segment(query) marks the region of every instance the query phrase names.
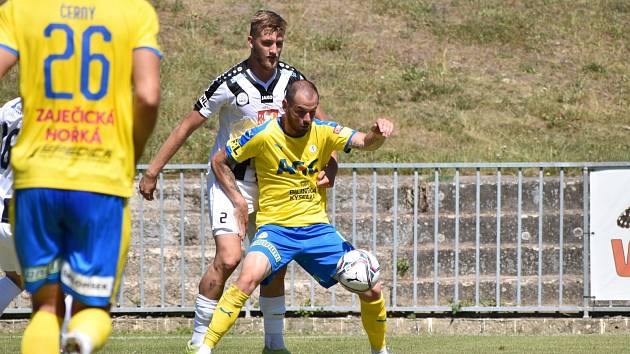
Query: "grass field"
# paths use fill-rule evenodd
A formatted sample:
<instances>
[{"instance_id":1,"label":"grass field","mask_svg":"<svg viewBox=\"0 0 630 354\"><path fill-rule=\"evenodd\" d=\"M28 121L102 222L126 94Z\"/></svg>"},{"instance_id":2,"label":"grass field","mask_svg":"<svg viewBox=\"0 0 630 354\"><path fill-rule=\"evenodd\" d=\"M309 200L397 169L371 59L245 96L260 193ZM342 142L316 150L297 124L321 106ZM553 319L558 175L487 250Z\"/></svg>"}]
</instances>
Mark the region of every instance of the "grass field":
<instances>
[{"instance_id":1,"label":"grass field","mask_svg":"<svg viewBox=\"0 0 630 354\"><path fill-rule=\"evenodd\" d=\"M419 336L398 336L390 338L389 342L393 354L426 353L556 353L579 353L598 354L627 353L629 349L628 337L623 335L535 336L459 336L421 335ZM114 333L102 353L120 354L133 353L182 353L182 344L189 339L188 335L161 333L136 333L130 334ZM287 344L294 354L343 353L369 353L366 337L324 336L306 335L302 337L287 336ZM262 337L254 335L252 336L226 336L215 353L259 353L261 349ZM0 353L17 353L19 349L19 336L0 335Z\"/></svg>"}]
</instances>

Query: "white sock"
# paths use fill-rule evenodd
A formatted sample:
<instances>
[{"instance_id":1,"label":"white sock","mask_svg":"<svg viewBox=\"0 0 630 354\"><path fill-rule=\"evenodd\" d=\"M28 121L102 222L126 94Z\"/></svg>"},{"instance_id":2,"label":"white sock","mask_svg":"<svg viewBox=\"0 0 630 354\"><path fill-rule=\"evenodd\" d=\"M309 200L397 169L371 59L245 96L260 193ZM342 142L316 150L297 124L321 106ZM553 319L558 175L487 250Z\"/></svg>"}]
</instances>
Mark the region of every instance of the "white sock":
<instances>
[{"instance_id":1,"label":"white sock","mask_svg":"<svg viewBox=\"0 0 630 354\"><path fill-rule=\"evenodd\" d=\"M200 294L198 294L196 298L195 305L195 309L194 328L191 340L192 344L196 345L200 345L202 344L209 325L214 311L219 300L212 300Z\"/></svg>"},{"instance_id":2,"label":"white sock","mask_svg":"<svg viewBox=\"0 0 630 354\"><path fill-rule=\"evenodd\" d=\"M64 338L67 333L67 327L69 322L71 318L72 310L72 305L73 299L71 295L67 295L64 299L65 305L65 311L64 318L61 329L61 335L62 339Z\"/></svg>"},{"instance_id":3,"label":"white sock","mask_svg":"<svg viewBox=\"0 0 630 354\"><path fill-rule=\"evenodd\" d=\"M20 294L23 291L8 278L8 277L0 278L0 314L2 314L6 308L16 296Z\"/></svg>"},{"instance_id":4,"label":"white sock","mask_svg":"<svg viewBox=\"0 0 630 354\"><path fill-rule=\"evenodd\" d=\"M385 347L381 348L383 349L377 350L372 349L371 352L373 354L388 354L387 348Z\"/></svg>"},{"instance_id":5,"label":"white sock","mask_svg":"<svg viewBox=\"0 0 630 354\"><path fill-rule=\"evenodd\" d=\"M77 332L71 332L67 333L62 343L62 349L65 349L67 342L72 339L79 344L81 353L92 353L93 349L92 339L87 335L83 333ZM67 351L63 350L64 354Z\"/></svg>"},{"instance_id":6,"label":"white sock","mask_svg":"<svg viewBox=\"0 0 630 354\"><path fill-rule=\"evenodd\" d=\"M286 348L285 345L283 336L284 324L284 319L286 310L285 301L285 296L271 297L266 297L260 296L259 300L260 308L264 318L265 346L270 349L281 349Z\"/></svg>"},{"instance_id":7,"label":"white sock","mask_svg":"<svg viewBox=\"0 0 630 354\"><path fill-rule=\"evenodd\" d=\"M210 354L212 353L212 349L207 346L206 344L202 344L200 348L199 349L196 354Z\"/></svg>"}]
</instances>

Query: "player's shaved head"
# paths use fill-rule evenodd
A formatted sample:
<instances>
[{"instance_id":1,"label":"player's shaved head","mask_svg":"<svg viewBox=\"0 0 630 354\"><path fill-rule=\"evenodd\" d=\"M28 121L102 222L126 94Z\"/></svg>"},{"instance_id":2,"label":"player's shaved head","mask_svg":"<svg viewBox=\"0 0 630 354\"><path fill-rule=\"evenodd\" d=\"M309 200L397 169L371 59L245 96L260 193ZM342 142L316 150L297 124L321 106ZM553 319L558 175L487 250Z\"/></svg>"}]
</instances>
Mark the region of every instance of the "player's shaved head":
<instances>
[{"instance_id":1,"label":"player's shaved head","mask_svg":"<svg viewBox=\"0 0 630 354\"><path fill-rule=\"evenodd\" d=\"M311 81L303 79L295 81L288 86L285 98L288 104L291 105L295 102L295 98L298 92L305 98L309 100L315 98L319 101L319 96L318 91L315 85Z\"/></svg>"}]
</instances>

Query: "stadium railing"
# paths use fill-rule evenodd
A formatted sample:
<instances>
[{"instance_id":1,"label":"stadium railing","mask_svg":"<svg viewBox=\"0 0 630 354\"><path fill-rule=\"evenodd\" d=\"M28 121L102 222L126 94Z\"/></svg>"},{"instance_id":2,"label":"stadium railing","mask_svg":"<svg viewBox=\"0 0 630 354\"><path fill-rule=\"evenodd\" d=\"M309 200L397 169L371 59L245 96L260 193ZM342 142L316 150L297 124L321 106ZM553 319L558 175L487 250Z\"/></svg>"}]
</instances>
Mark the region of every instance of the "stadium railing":
<instances>
[{"instance_id":1,"label":"stadium railing","mask_svg":"<svg viewBox=\"0 0 630 354\"><path fill-rule=\"evenodd\" d=\"M581 162L576 163L341 163L335 186L327 191L329 218L341 233L358 248L370 249L381 262L381 275L388 311L407 313L456 315L460 313L517 314L567 314L589 316L590 312L630 312L630 301L596 301L590 297L589 216L589 172L604 169L629 169L630 162ZM170 313L192 314L199 278L214 256L214 244L209 224L206 179L207 164L183 165L166 165L159 177L156 200L149 202L136 195L131 200L133 230L128 262L112 313L148 315ZM325 290L293 261L289 266L286 278L287 310L299 315L359 312L358 297L337 286ZM16 314L30 314L28 299L22 296L6 312ZM258 311L257 290L245 308L247 314ZM141 164L139 172L148 167ZM228 283L234 281L237 270Z\"/></svg>"}]
</instances>

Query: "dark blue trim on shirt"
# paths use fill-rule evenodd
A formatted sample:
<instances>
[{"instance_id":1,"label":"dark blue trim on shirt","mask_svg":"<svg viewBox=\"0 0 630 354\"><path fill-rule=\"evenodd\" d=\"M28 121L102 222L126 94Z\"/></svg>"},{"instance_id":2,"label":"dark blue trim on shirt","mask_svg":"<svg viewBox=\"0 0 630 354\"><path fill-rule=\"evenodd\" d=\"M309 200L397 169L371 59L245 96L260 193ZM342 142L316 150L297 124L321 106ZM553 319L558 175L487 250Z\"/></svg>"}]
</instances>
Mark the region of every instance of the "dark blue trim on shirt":
<instances>
[{"instance_id":1,"label":"dark blue trim on shirt","mask_svg":"<svg viewBox=\"0 0 630 354\"><path fill-rule=\"evenodd\" d=\"M6 45L2 44L0 44L0 48L4 49L12 54L17 57L19 57L19 52L15 49Z\"/></svg>"},{"instance_id":2,"label":"dark blue trim on shirt","mask_svg":"<svg viewBox=\"0 0 630 354\"><path fill-rule=\"evenodd\" d=\"M140 50L142 49L147 50L156 54L161 60L163 56L162 52L155 48L146 46L141 46L143 47L138 47L133 49L134 51L136 50Z\"/></svg>"}]
</instances>

